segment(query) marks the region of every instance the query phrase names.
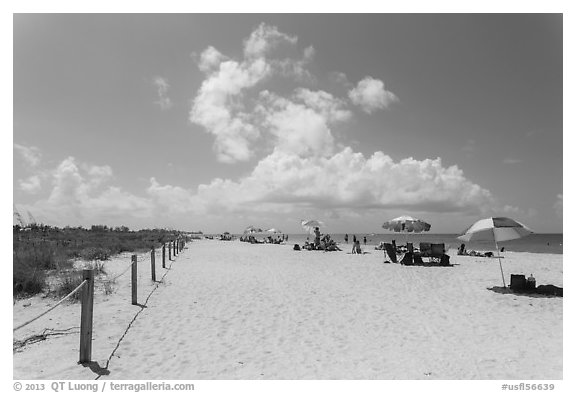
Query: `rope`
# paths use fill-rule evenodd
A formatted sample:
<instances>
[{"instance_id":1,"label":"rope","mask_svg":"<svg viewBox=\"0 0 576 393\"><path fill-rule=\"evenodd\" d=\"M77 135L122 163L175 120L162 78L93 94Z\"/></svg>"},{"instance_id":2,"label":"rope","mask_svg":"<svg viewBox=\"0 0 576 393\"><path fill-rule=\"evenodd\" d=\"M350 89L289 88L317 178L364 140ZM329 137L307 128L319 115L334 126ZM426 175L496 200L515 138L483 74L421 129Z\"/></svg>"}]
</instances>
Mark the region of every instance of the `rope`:
<instances>
[{"instance_id":1,"label":"rope","mask_svg":"<svg viewBox=\"0 0 576 393\"><path fill-rule=\"evenodd\" d=\"M111 282L115 281L115 280L123 275L130 270L130 269L134 263L134 261L132 261L124 271L116 276L110 279L105 280L102 282ZM138 263L139 261L137 260L136 262Z\"/></svg>"},{"instance_id":2,"label":"rope","mask_svg":"<svg viewBox=\"0 0 576 393\"><path fill-rule=\"evenodd\" d=\"M13 327L13 332L33 322L48 313L54 309L77 292L86 284L88 280L85 280L79 285L71 292L63 298L57 303L49 309L32 319L14 328Z\"/></svg>"},{"instance_id":3,"label":"rope","mask_svg":"<svg viewBox=\"0 0 576 393\"><path fill-rule=\"evenodd\" d=\"M134 263L134 261L132 261L123 272L112 278L111 279L103 280L103 282L111 282L115 281L115 280L128 272ZM137 254L133 254L133 255L137 255L136 263L140 263L150 259L150 253L143 253L139 259Z\"/></svg>"}]
</instances>

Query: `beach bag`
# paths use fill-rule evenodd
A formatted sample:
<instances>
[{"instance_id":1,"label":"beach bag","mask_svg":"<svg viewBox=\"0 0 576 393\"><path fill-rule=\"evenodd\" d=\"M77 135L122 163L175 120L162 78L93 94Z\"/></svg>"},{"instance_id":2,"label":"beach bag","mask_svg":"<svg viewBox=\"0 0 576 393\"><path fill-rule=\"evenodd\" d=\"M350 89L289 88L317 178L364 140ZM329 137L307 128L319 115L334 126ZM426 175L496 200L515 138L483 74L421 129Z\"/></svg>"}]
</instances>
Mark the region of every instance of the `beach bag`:
<instances>
[{"instance_id":1,"label":"beach bag","mask_svg":"<svg viewBox=\"0 0 576 393\"><path fill-rule=\"evenodd\" d=\"M293 250L295 250L300 251L301 249L299 245L300 244L295 244L293 248Z\"/></svg>"},{"instance_id":2,"label":"beach bag","mask_svg":"<svg viewBox=\"0 0 576 393\"><path fill-rule=\"evenodd\" d=\"M519 290L521 291L526 289L526 280L525 275L522 275L512 274L510 280L510 289L513 290Z\"/></svg>"}]
</instances>

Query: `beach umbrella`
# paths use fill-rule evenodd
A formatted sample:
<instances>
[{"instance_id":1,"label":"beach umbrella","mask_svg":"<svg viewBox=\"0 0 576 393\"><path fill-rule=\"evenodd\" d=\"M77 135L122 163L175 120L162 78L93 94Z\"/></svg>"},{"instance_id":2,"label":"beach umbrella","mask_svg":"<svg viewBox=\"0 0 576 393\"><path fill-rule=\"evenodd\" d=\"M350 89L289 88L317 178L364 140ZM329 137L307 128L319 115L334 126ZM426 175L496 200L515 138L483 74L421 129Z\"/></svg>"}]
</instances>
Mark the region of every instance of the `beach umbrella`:
<instances>
[{"instance_id":1,"label":"beach umbrella","mask_svg":"<svg viewBox=\"0 0 576 393\"><path fill-rule=\"evenodd\" d=\"M260 228L254 227L253 225L249 225L244 231L244 234L249 234L260 233L264 231Z\"/></svg>"},{"instance_id":2,"label":"beach umbrella","mask_svg":"<svg viewBox=\"0 0 576 393\"><path fill-rule=\"evenodd\" d=\"M384 228L396 232L410 232L419 233L425 231L429 231L432 225L422 220L414 218L410 216L401 216L385 222L382 226Z\"/></svg>"},{"instance_id":3,"label":"beach umbrella","mask_svg":"<svg viewBox=\"0 0 576 393\"><path fill-rule=\"evenodd\" d=\"M498 243L523 237L533 233L533 231L518 221L505 217L490 217L478 221L473 224L459 236L457 238L463 241L494 241L500 266L504 287L506 287L502 266Z\"/></svg>"},{"instance_id":4,"label":"beach umbrella","mask_svg":"<svg viewBox=\"0 0 576 393\"><path fill-rule=\"evenodd\" d=\"M269 228L271 229L267 229L265 232L276 234L278 233L282 233L282 231L275 228Z\"/></svg>"},{"instance_id":5,"label":"beach umbrella","mask_svg":"<svg viewBox=\"0 0 576 393\"><path fill-rule=\"evenodd\" d=\"M306 231L311 234L312 233L313 233L315 228L318 227L322 227L326 225L322 222L317 220L301 220L301 225L305 231Z\"/></svg>"},{"instance_id":6,"label":"beach umbrella","mask_svg":"<svg viewBox=\"0 0 576 393\"><path fill-rule=\"evenodd\" d=\"M430 224L420 219L417 219L410 216L401 216L385 222L382 226L385 229L396 232L402 232L406 233L405 240L407 244L408 233L419 233L430 230L431 226Z\"/></svg>"}]
</instances>

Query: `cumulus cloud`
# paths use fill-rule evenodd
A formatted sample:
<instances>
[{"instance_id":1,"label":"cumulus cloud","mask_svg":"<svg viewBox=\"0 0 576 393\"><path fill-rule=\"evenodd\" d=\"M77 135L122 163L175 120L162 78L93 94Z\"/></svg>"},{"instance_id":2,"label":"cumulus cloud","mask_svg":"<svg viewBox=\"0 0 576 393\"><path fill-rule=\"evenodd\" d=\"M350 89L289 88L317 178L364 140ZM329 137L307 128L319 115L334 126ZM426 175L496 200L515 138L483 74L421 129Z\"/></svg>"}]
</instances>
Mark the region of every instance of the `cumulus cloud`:
<instances>
[{"instance_id":1,"label":"cumulus cloud","mask_svg":"<svg viewBox=\"0 0 576 393\"><path fill-rule=\"evenodd\" d=\"M293 75L300 79L313 79L305 68L314 56L314 47L307 47L300 59L274 56L275 49L283 45L290 47L297 43L297 38L280 32L276 27L260 24L244 42L244 58L240 60L229 59L213 47L209 47L201 53L198 67L206 74L206 78L201 85L194 99L189 118L192 123L199 125L215 137L214 147L219 161L229 163L248 160L254 156L254 142L263 137L263 132L271 123L262 124L260 118L254 114L254 109L258 107L262 108L262 103L247 99L248 93L267 80L273 75Z\"/></svg>"},{"instance_id":2,"label":"cumulus cloud","mask_svg":"<svg viewBox=\"0 0 576 393\"><path fill-rule=\"evenodd\" d=\"M158 99L155 103L160 106L161 110L166 110L170 109L173 105L172 101L167 95L169 87L170 87L166 79L161 77L156 77L153 82L154 85L157 89Z\"/></svg>"},{"instance_id":3,"label":"cumulus cloud","mask_svg":"<svg viewBox=\"0 0 576 393\"><path fill-rule=\"evenodd\" d=\"M138 220L158 224L166 215L223 217L230 213L238 217L264 213L292 215L310 211L321 211L338 215L364 211L367 215L373 209L395 209L434 213L456 212L474 215L489 213L498 205L490 192L467 179L457 166L444 167L440 159L417 160L410 158L397 161L379 151L368 157L347 147L330 155L298 154L278 146L255 166L251 173L237 180L217 178L194 189L161 183L153 177L141 197L112 184L115 175L110 167L79 163L72 157L63 160L52 173L52 189L48 197L28 207L46 223L64 225L89 225L95 223L121 225ZM509 211L514 207L504 206Z\"/></svg>"},{"instance_id":4,"label":"cumulus cloud","mask_svg":"<svg viewBox=\"0 0 576 393\"><path fill-rule=\"evenodd\" d=\"M118 187L106 185L113 178L111 167L82 164L78 164L75 158L69 157L59 164L52 174L52 190L47 198L36 202L31 208L40 214L47 223L66 223L87 224L109 220L115 220L121 225L128 215L133 216L150 216L151 206L149 201L122 190Z\"/></svg>"},{"instance_id":5,"label":"cumulus cloud","mask_svg":"<svg viewBox=\"0 0 576 393\"><path fill-rule=\"evenodd\" d=\"M20 189L28 193L34 194L41 190L41 181L39 176L37 175L33 175L24 180L20 180L19 183Z\"/></svg>"},{"instance_id":6,"label":"cumulus cloud","mask_svg":"<svg viewBox=\"0 0 576 393\"><path fill-rule=\"evenodd\" d=\"M216 196L224 200L228 209L257 205L259 209L265 209L268 204L272 209L279 204L292 206L294 210L306 206L325 208L344 208L352 206L357 209L382 208L404 208L421 211L436 212L482 212L496 202L489 191L467 180L461 170L455 166L443 167L440 159L419 161L409 158L396 162L382 152L377 152L368 158L361 153L354 153L351 148L346 148L330 157L301 157L278 149L258 163L250 175L236 182L219 179L198 189L198 197L203 200L209 200Z\"/></svg>"},{"instance_id":7,"label":"cumulus cloud","mask_svg":"<svg viewBox=\"0 0 576 393\"><path fill-rule=\"evenodd\" d=\"M348 95L351 101L356 105L362 108L367 113L373 113L375 110L387 108L392 103L398 101L398 99L394 93L386 90L384 84L381 80L375 79L371 77L366 77L359 82L356 87L349 91Z\"/></svg>"},{"instance_id":8,"label":"cumulus cloud","mask_svg":"<svg viewBox=\"0 0 576 393\"><path fill-rule=\"evenodd\" d=\"M200 70L206 73L209 73L218 69L219 65L228 58L225 56L212 46L210 46L201 53L199 63L198 61L198 66Z\"/></svg>"},{"instance_id":9,"label":"cumulus cloud","mask_svg":"<svg viewBox=\"0 0 576 393\"><path fill-rule=\"evenodd\" d=\"M290 44L296 44L297 40L297 37L288 35L278 31L277 27L267 25L262 23L252 32L249 38L244 41L244 54L246 58L260 58L264 56L273 49L283 43Z\"/></svg>"},{"instance_id":10,"label":"cumulus cloud","mask_svg":"<svg viewBox=\"0 0 576 393\"><path fill-rule=\"evenodd\" d=\"M347 120L352 114L345 109L342 101L323 91L313 91L306 89L297 89L294 93L292 99L287 99L265 90L260 94L261 104L256 110L262 117L262 124L276 137L275 142L276 148L282 151L302 156L313 155L325 156L333 153L334 145L334 138L329 127L335 123Z\"/></svg>"},{"instance_id":11,"label":"cumulus cloud","mask_svg":"<svg viewBox=\"0 0 576 393\"><path fill-rule=\"evenodd\" d=\"M14 143L14 148L20 155L23 159L25 163L31 167L36 167L40 164L41 156L40 149L36 147L32 146L26 146Z\"/></svg>"},{"instance_id":12,"label":"cumulus cloud","mask_svg":"<svg viewBox=\"0 0 576 393\"><path fill-rule=\"evenodd\" d=\"M215 136L215 148L219 161L226 162L247 161L252 155L249 143L259 136L259 131L247 119L248 115L243 112L243 107L237 98L242 96L244 90L253 86L268 76L270 72L270 67L262 58L249 62L241 63L231 60L221 63L218 71L210 75L202 84L195 99L190 115L190 121L204 127L207 131Z\"/></svg>"}]
</instances>

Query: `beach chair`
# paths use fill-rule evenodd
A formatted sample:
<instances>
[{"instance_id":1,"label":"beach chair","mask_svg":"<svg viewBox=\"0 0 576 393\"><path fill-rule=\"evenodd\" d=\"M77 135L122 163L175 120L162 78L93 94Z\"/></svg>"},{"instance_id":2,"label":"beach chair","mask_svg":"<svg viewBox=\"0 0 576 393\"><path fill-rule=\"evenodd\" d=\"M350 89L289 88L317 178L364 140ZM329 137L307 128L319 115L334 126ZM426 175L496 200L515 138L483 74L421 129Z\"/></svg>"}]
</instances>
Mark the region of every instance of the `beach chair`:
<instances>
[{"instance_id":1,"label":"beach chair","mask_svg":"<svg viewBox=\"0 0 576 393\"><path fill-rule=\"evenodd\" d=\"M442 242L442 244L431 244L431 248L429 257L431 262L435 262L439 263L443 261L443 257L445 254L445 246Z\"/></svg>"},{"instance_id":2,"label":"beach chair","mask_svg":"<svg viewBox=\"0 0 576 393\"><path fill-rule=\"evenodd\" d=\"M423 257L430 257L430 256L432 252L431 247L431 243L425 242L421 242L420 245L420 256Z\"/></svg>"},{"instance_id":3,"label":"beach chair","mask_svg":"<svg viewBox=\"0 0 576 393\"><path fill-rule=\"evenodd\" d=\"M404 265L414 265L414 253L410 252L406 252L403 257L400 263Z\"/></svg>"},{"instance_id":4,"label":"beach chair","mask_svg":"<svg viewBox=\"0 0 576 393\"><path fill-rule=\"evenodd\" d=\"M398 263L395 246L394 248L393 245L389 243L384 243L385 253L385 257L386 255L387 254L390 259L393 263Z\"/></svg>"},{"instance_id":5,"label":"beach chair","mask_svg":"<svg viewBox=\"0 0 576 393\"><path fill-rule=\"evenodd\" d=\"M424 261L423 261L421 256L420 253L414 253L413 255L413 259L414 265L424 265Z\"/></svg>"}]
</instances>

